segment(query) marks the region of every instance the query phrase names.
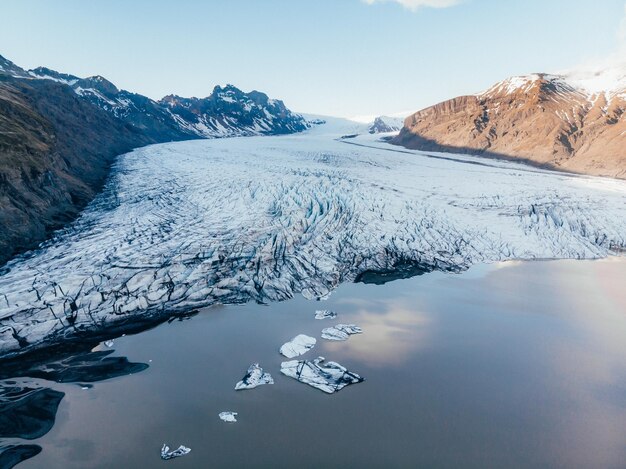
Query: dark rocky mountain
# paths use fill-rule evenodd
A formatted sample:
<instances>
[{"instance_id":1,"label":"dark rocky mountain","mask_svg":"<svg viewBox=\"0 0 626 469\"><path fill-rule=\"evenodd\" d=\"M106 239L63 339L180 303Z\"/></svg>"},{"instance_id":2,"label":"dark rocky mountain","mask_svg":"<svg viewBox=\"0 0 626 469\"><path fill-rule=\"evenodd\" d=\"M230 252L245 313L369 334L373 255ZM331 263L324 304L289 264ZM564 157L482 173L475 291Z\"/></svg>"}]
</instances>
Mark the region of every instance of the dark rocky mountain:
<instances>
[{"instance_id":1,"label":"dark rocky mountain","mask_svg":"<svg viewBox=\"0 0 626 469\"><path fill-rule=\"evenodd\" d=\"M152 143L199 138L279 134L302 131L309 125L301 116L291 113L281 101L273 100L258 92L245 93L232 86L216 87L211 95L204 99L168 96L159 102L138 94L119 89L112 83L100 76L82 78L41 67L27 71L0 56L0 266L16 254L32 248L49 236L52 231L71 221L102 187L115 157L136 147Z\"/></svg>"},{"instance_id":2,"label":"dark rocky mountain","mask_svg":"<svg viewBox=\"0 0 626 469\"><path fill-rule=\"evenodd\" d=\"M408 117L398 137L392 142L411 148L425 150L477 154L522 161L550 168L596 175L626 178L626 65L592 71L581 71L560 75L537 74L510 78L496 84L484 93L458 97L427 108Z\"/></svg>"},{"instance_id":3,"label":"dark rocky mountain","mask_svg":"<svg viewBox=\"0 0 626 469\"><path fill-rule=\"evenodd\" d=\"M280 100L270 99L266 94L256 91L245 93L232 85L227 85L224 87L216 86L211 95L205 98L183 98L173 95L166 96L159 103L169 111L180 126L197 135L204 137L220 137L234 135L255 135L284 134L302 131L307 127L301 116L292 114Z\"/></svg>"}]
</instances>

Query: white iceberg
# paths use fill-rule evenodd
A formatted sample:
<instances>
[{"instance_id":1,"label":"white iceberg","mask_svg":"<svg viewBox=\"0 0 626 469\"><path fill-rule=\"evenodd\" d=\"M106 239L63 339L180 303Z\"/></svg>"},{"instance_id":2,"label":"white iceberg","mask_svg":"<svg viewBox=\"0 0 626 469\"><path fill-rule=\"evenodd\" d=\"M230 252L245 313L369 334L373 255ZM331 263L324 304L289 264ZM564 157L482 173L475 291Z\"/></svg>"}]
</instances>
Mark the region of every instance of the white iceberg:
<instances>
[{"instance_id":1,"label":"white iceberg","mask_svg":"<svg viewBox=\"0 0 626 469\"><path fill-rule=\"evenodd\" d=\"M338 341L343 341L347 340L350 335L359 334L363 332L361 328L353 324L338 324L328 328L323 329L321 334L322 338L327 340Z\"/></svg>"},{"instance_id":2,"label":"white iceberg","mask_svg":"<svg viewBox=\"0 0 626 469\"><path fill-rule=\"evenodd\" d=\"M317 310L315 313L315 319L319 320L328 319L333 319L337 317L337 313L333 311L327 310Z\"/></svg>"},{"instance_id":3,"label":"white iceberg","mask_svg":"<svg viewBox=\"0 0 626 469\"><path fill-rule=\"evenodd\" d=\"M269 373L265 373L258 363L253 363L248 369L246 374L241 381L238 382L235 387L235 390L239 390L252 389L258 386L266 384L274 384L273 378Z\"/></svg>"},{"instance_id":4,"label":"white iceberg","mask_svg":"<svg viewBox=\"0 0 626 469\"><path fill-rule=\"evenodd\" d=\"M290 377L330 394L340 390L348 385L362 382L365 379L355 373L349 371L340 364L331 361L324 364L324 357L319 357L311 361L305 360L298 361L296 360L281 363L281 372Z\"/></svg>"},{"instance_id":5,"label":"white iceberg","mask_svg":"<svg viewBox=\"0 0 626 469\"><path fill-rule=\"evenodd\" d=\"M302 355L314 347L316 343L316 339L312 337L303 334L299 334L290 341L282 345L279 351L284 356L288 358L293 358Z\"/></svg>"},{"instance_id":6,"label":"white iceberg","mask_svg":"<svg viewBox=\"0 0 626 469\"><path fill-rule=\"evenodd\" d=\"M170 451L168 444L163 444L161 451L161 457L163 460L167 460L183 456L191 452L191 449L181 444L176 450Z\"/></svg>"},{"instance_id":7,"label":"white iceberg","mask_svg":"<svg viewBox=\"0 0 626 469\"><path fill-rule=\"evenodd\" d=\"M239 414L236 412L229 411L219 412L219 417L222 421L226 422L233 423L237 422L236 416Z\"/></svg>"}]
</instances>

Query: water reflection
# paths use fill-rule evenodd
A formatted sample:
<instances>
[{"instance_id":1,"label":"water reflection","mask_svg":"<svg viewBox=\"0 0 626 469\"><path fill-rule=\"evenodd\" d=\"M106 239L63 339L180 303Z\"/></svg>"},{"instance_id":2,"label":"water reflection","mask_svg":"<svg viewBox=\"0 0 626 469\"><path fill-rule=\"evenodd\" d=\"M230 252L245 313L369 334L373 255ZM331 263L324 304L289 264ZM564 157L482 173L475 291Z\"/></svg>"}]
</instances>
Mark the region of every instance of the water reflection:
<instances>
[{"instance_id":1,"label":"water reflection","mask_svg":"<svg viewBox=\"0 0 626 469\"><path fill-rule=\"evenodd\" d=\"M42 450L41 446L32 444L27 444L25 445L8 445L4 446L0 445L0 467L4 469L10 469L21 462L33 457L40 453Z\"/></svg>"},{"instance_id":2,"label":"water reflection","mask_svg":"<svg viewBox=\"0 0 626 469\"><path fill-rule=\"evenodd\" d=\"M66 393L34 381L33 378L60 383L92 383L140 372L148 368L148 364L130 362L126 357L110 356L115 350L85 351L72 355L66 355L40 362L40 357L28 358L3 364L0 376L0 403L0 468L9 468L40 453L42 449L39 445L8 443L2 439L35 440L45 435L54 427L57 411Z\"/></svg>"},{"instance_id":3,"label":"water reflection","mask_svg":"<svg viewBox=\"0 0 626 469\"><path fill-rule=\"evenodd\" d=\"M362 327L365 333L361 336L354 336L345 342L337 343L327 343L327 348L332 351L337 350L350 357L367 361L373 366L401 365L411 358L415 351L426 345L429 339L432 317L422 313L417 305L401 299L394 299L371 301L355 299L343 301L342 304L357 310L351 315L349 320Z\"/></svg>"},{"instance_id":4,"label":"water reflection","mask_svg":"<svg viewBox=\"0 0 626 469\"><path fill-rule=\"evenodd\" d=\"M19 438L32 440L43 436L53 427L58 407L65 393L42 387L37 388L16 384L0 384L0 438Z\"/></svg>"}]
</instances>

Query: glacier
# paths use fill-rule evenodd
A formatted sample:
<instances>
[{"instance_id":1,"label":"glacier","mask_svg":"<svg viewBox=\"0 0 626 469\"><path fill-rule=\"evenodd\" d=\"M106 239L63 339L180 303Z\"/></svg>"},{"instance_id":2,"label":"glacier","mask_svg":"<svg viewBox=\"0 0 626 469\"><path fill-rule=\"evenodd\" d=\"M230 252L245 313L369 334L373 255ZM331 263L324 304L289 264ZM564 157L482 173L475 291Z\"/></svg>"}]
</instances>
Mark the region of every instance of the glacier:
<instances>
[{"instance_id":1,"label":"glacier","mask_svg":"<svg viewBox=\"0 0 626 469\"><path fill-rule=\"evenodd\" d=\"M314 300L327 297L340 283L397 270L461 272L476 263L514 259L597 258L622 252L626 246L626 181L558 173L506 162L461 155L427 153L396 148L361 128L354 138L355 124L327 118L324 124L298 135L191 141L147 146L119 157L103 193L87 208L78 220L39 248L8 263L0 272L0 356L13 356L53 344L119 330L130 324L157 322L207 305L285 300L299 293Z\"/></svg>"}]
</instances>

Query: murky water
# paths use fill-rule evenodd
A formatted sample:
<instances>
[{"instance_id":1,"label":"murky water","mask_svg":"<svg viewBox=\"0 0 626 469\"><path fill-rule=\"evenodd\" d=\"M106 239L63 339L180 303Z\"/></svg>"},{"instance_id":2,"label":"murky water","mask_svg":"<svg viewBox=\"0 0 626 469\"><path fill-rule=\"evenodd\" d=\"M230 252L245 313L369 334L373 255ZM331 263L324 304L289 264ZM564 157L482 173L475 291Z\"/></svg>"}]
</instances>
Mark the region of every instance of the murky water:
<instances>
[{"instance_id":1,"label":"murky water","mask_svg":"<svg viewBox=\"0 0 626 469\"><path fill-rule=\"evenodd\" d=\"M76 353L68 360L29 371L31 377L2 380L5 395L0 420L1 446L16 444L41 446L41 452L22 463L19 468L176 467L622 467L626 466L626 258L597 261L549 261L478 266L461 275L434 273L381 285L345 284L324 303L301 298L265 306L256 304L208 308L186 321L175 321L136 335L116 339L111 349L101 345L92 352ZM280 374L280 345L301 332L318 338L318 345L304 357L326 356L367 379L330 396ZM251 363L258 361L277 383L235 393L233 388ZM338 322L355 323L365 332L338 344L319 339L321 329ZM190 455L163 463L158 454L164 441L173 447L183 444L192 448ZM336 320L314 320L315 309L332 309L340 314ZM228 424L218 420L219 411L238 411L238 423ZM26 387L32 388L23 399L7 399L10 390ZM5 461L19 453L19 447L4 455ZM37 446L23 446L23 451L38 451Z\"/></svg>"}]
</instances>

